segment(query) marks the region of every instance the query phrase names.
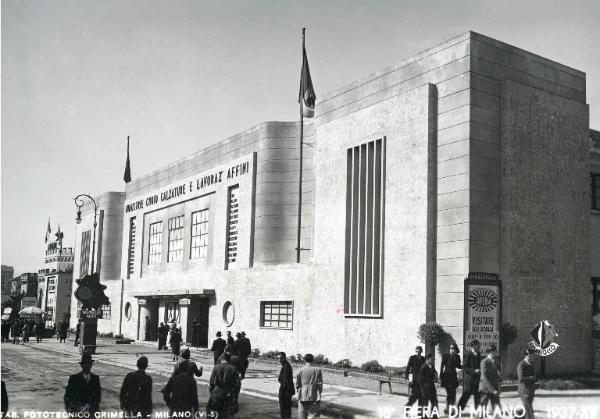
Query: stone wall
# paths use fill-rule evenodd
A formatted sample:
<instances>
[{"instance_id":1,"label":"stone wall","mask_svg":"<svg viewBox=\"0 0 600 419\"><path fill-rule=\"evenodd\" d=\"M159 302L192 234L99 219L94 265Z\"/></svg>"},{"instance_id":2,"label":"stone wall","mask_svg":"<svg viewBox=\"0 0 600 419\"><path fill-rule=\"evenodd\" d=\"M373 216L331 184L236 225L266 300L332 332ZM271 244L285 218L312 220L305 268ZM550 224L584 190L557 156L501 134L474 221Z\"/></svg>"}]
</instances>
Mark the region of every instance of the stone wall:
<instances>
[{"instance_id":1,"label":"stone wall","mask_svg":"<svg viewBox=\"0 0 600 419\"><path fill-rule=\"evenodd\" d=\"M569 373L585 370L591 366L590 317L590 262L589 169L588 110L585 104L507 79L502 88L501 145L501 194L500 277L503 283L503 315L517 326L520 336L511 347L507 368L513 371L523 349L531 339L528 333L538 320L547 320L558 329L560 349L546 359L546 373Z\"/></svg>"}]
</instances>

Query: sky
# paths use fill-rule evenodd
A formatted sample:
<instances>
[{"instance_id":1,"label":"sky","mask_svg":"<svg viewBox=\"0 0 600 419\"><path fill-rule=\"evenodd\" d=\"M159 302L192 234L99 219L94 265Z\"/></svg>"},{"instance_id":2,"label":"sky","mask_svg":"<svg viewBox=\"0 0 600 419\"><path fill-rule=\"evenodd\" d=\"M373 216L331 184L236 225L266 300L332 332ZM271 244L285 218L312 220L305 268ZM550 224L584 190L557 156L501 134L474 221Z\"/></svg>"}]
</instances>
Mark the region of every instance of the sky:
<instances>
[{"instance_id":1,"label":"sky","mask_svg":"<svg viewBox=\"0 0 600 419\"><path fill-rule=\"evenodd\" d=\"M586 72L591 128L600 129L600 1L461 1L457 0L375 1L170 0L37 0L5 0L1 2L1 263L15 267L15 275L43 268L45 226L50 217L53 233L60 224L66 246L73 246L76 210L72 199L78 194L124 190L123 175L127 136L131 135L132 178L144 175L264 121L298 119L297 99L301 61L301 27L306 27L307 52L317 97L470 30L476 31Z\"/></svg>"}]
</instances>

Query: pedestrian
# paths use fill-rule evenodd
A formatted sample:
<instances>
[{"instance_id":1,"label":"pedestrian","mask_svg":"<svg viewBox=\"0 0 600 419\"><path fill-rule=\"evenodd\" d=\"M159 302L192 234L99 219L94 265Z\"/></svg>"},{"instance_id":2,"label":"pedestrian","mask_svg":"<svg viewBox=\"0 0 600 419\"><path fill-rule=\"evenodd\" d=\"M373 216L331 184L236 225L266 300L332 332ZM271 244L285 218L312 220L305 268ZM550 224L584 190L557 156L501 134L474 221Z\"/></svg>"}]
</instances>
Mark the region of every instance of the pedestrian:
<instances>
[{"instance_id":1,"label":"pedestrian","mask_svg":"<svg viewBox=\"0 0 600 419\"><path fill-rule=\"evenodd\" d=\"M192 346L196 347L200 346L200 328L201 324L198 318L199 317L195 317L192 322Z\"/></svg>"},{"instance_id":2,"label":"pedestrian","mask_svg":"<svg viewBox=\"0 0 600 419\"><path fill-rule=\"evenodd\" d=\"M534 367L534 357L535 351L529 347L525 352L525 357L517 366L518 392L519 396L521 399L525 413L524 419L534 419L533 402L535 394L536 384L537 379L536 379Z\"/></svg>"},{"instance_id":3,"label":"pedestrian","mask_svg":"<svg viewBox=\"0 0 600 419\"><path fill-rule=\"evenodd\" d=\"M241 332L237 334L237 339L234 345L235 351L239 358L242 368L242 372L241 379L245 379L245 374L249 364L248 358L251 353L250 341L245 337L245 332Z\"/></svg>"},{"instance_id":4,"label":"pedestrian","mask_svg":"<svg viewBox=\"0 0 600 419\"><path fill-rule=\"evenodd\" d=\"M35 327L36 331L35 333L36 337L37 343L42 343L43 338L45 331L45 326L44 321L39 321Z\"/></svg>"},{"instance_id":5,"label":"pedestrian","mask_svg":"<svg viewBox=\"0 0 600 419\"><path fill-rule=\"evenodd\" d=\"M29 325L27 321L25 321L22 327L22 331L23 343L24 344L29 342L29 338L30 330Z\"/></svg>"},{"instance_id":6,"label":"pedestrian","mask_svg":"<svg viewBox=\"0 0 600 419\"><path fill-rule=\"evenodd\" d=\"M306 366L300 370L296 377L296 388L298 395L298 419L317 418L320 414L320 407L323 385L322 372L320 368L313 366L314 356L310 353L303 356Z\"/></svg>"},{"instance_id":7,"label":"pedestrian","mask_svg":"<svg viewBox=\"0 0 600 419\"><path fill-rule=\"evenodd\" d=\"M127 374L123 382L120 392L120 405L126 415L130 417L150 417L152 413L152 378L144 372L148 365L148 358L142 355L137 361L137 365L138 371Z\"/></svg>"},{"instance_id":8,"label":"pedestrian","mask_svg":"<svg viewBox=\"0 0 600 419\"><path fill-rule=\"evenodd\" d=\"M458 403L460 409L463 410L472 394L474 398L475 408L476 410L480 403L479 389L478 391L480 377L480 367L482 358L480 352L480 344L478 340L473 340L470 345L470 350L465 353L463 360L463 389L461 397Z\"/></svg>"},{"instance_id":9,"label":"pedestrian","mask_svg":"<svg viewBox=\"0 0 600 419\"><path fill-rule=\"evenodd\" d=\"M194 379L187 374L187 370L188 364L183 363L179 369L179 373L175 376L170 378L163 390L163 399L169 408L171 416L181 418L194 417L199 408L197 385Z\"/></svg>"},{"instance_id":10,"label":"pedestrian","mask_svg":"<svg viewBox=\"0 0 600 419\"><path fill-rule=\"evenodd\" d=\"M58 332L59 336L59 342L63 342L66 343L66 341L68 334L68 321L65 319L61 319L58 324L58 328L59 328Z\"/></svg>"},{"instance_id":11,"label":"pedestrian","mask_svg":"<svg viewBox=\"0 0 600 419\"><path fill-rule=\"evenodd\" d=\"M173 361L177 361L177 357L179 356L180 350L180 346L182 341L181 330L175 325L171 331L170 337L170 341L173 358Z\"/></svg>"},{"instance_id":12,"label":"pedestrian","mask_svg":"<svg viewBox=\"0 0 600 419\"><path fill-rule=\"evenodd\" d=\"M292 397L295 393L295 389L293 379L293 372L292 367L288 361L285 352L279 352L278 359L281 364L281 369L278 376L279 388L278 396L279 400L281 419L291 419L292 403Z\"/></svg>"},{"instance_id":13,"label":"pedestrian","mask_svg":"<svg viewBox=\"0 0 600 419\"><path fill-rule=\"evenodd\" d=\"M409 382L408 386L409 388L409 398L405 406L412 406L417 400L420 406L420 400L421 392L419 388L417 379L419 371L421 367L425 362L425 358L421 355L423 352L422 346L415 346L415 355L411 355L408 361L405 373L405 377Z\"/></svg>"},{"instance_id":14,"label":"pedestrian","mask_svg":"<svg viewBox=\"0 0 600 419\"><path fill-rule=\"evenodd\" d=\"M231 353L225 352L221 357L219 363L213 369L209 382L209 390L210 394L207 404L207 414L216 414L218 418L223 419L233 416L239 409L238 400L238 396L241 386L241 382L238 369L230 363Z\"/></svg>"},{"instance_id":15,"label":"pedestrian","mask_svg":"<svg viewBox=\"0 0 600 419\"><path fill-rule=\"evenodd\" d=\"M457 369L462 369L461 360L459 354L459 347L454 343L450 345L450 353L442 355L442 359L441 363L440 372L441 386L445 388L447 393L446 402L445 413L448 414L450 407L456 403L456 390L458 386Z\"/></svg>"},{"instance_id":16,"label":"pedestrian","mask_svg":"<svg viewBox=\"0 0 600 419\"><path fill-rule=\"evenodd\" d=\"M22 326L19 320L14 320L11 327L11 335L13 340L12 344L18 344L22 329Z\"/></svg>"},{"instance_id":17,"label":"pedestrian","mask_svg":"<svg viewBox=\"0 0 600 419\"><path fill-rule=\"evenodd\" d=\"M433 364L433 354L429 353L425 358L425 361L419 370L417 380L418 385L421 395L420 394L419 406L421 406L424 417L433 417L439 419L437 394L435 384L437 381L438 375ZM431 408L428 407L431 402Z\"/></svg>"},{"instance_id":18,"label":"pedestrian","mask_svg":"<svg viewBox=\"0 0 600 419\"><path fill-rule=\"evenodd\" d=\"M203 372L202 366L198 369L197 364L189 360L191 355L189 348L185 348L181 351L180 356L182 359L175 364L173 371L172 376L176 376L180 372L182 364L187 364L187 367L184 369L187 371L188 375L192 376L201 377Z\"/></svg>"},{"instance_id":19,"label":"pedestrian","mask_svg":"<svg viewBox=\"0 0 600 419\"><path fill-rule=\"evenodd\" d=\"M480 372L481 370L479 386L480 400L480 405L482 408L482 414L486 416L488 402L491 403L492 411L498 406L500 406L500 398L499 394L500 388L500 373L498 369L497 358L498 353L495 347L491 346L486 351L486 357L483 358L480 364Z\"/></svg>"},{"instance_id":20,"label":"pedestrian","mask_svg":"<svg viewBox=\"0 0 600 419\"><path fill-rule=\"evenodd\" d=\"M214 340L210 349L210 351L213 351L213 356L214 364L216 365L220 356L224 353L226 345L226 344L225 340L221 338L221 332L217 331L216 335L216 339Z\"/></svg>"},{"instance_id":21,"label":"pedestrian","mask_svg":"<svg viewBox=\"0 0 600 419\"><path fill-rule=\"evenodd\" d=\"M5 383L2 379L1 384L1 406L2 418L3 418L7 416L8 408L9 403L8 396L5 384Z\"/></svg>"},{"instance_id":22,"label":"pedestrian","mask_svg":"<svg viewBox=\"0 0 600 419\"><path fill-rule=\"evenodd\" d=\"M147 341L151 340L151 333L152 327L151 323L150 318L151 317L147 316L145 318L145 340Z\"/></svg>"},{"instance_id":23,"label":"pedestrian","mask_svg":"<svg viewBox=\"0 0 600 419\"><path fill-rule=\"evenodd\" d=\"M166 343L168 331L168 326L165 325L164 322L161 322L158 328L157 334L158 342L158 350L162 350L164 347L166 350Z\"/></svg>"},{"instance_id":24,"label":"pedestrian","mask_svg":"<svg viewBox=\"0 0 600 419\"><path fill-rule=\"evenodd\" d=\"M77 321L75 333L75 339L74 346L78 346L79 344L81 328L81 322Z\"/></svg>"},{"instance_id":25,"label":"pedestrian","mask_svg":"<svg viewBox=\"0 0 600 419\"><path fill-rule=\"evenodd\" d=\"M227 335L226 340L227 345L234 345L234 338L232 336L231 331L227 331Z\"/></svg>"},{"instance_id":26,"label":"pedestrian","mask_svg":"<svg viewBox=\"0 0 600 419\"><path fill-rule=\"evenodd\" d=\"M65 410L69 413L89 413L92 418L94 414L99 411L99 405L101 401L101 389L99 377L91 372L93 361L91 354L84 352L80 364L82 371L69 377L67 386L65 391L64 398Z\"/></svg>"},{"instance_id":27,"label":"pedestrian","mask_svg":"<svg viewBox=\"0 0 600 419\"><path fill-rule=\"evenodd\" d=\"M2 320L1 327L1 342L8 342L9 340L10 329L10 325L8 321Z\"/></svg>"}]
</instances>

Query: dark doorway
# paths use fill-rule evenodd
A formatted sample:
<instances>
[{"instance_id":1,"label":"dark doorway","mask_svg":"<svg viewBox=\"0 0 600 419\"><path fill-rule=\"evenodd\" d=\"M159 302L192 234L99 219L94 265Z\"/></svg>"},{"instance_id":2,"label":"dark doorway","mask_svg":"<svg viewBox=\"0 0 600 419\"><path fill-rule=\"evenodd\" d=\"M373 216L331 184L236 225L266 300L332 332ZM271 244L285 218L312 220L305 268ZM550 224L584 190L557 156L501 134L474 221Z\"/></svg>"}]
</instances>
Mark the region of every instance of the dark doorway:
<instances>
[{"instance_id":1,"label":"dark doorway","mask_svg":"<svg viewBox=\"0 0 600 419\"><path fill-rule=\"evenodd\" d=\"M192 302L189 308L188 323L187 327L189 343L193 346L204 347L208 347L209 306L209 302L208 298L201 298L192 299Z\"/></svg>"}]
</instances>

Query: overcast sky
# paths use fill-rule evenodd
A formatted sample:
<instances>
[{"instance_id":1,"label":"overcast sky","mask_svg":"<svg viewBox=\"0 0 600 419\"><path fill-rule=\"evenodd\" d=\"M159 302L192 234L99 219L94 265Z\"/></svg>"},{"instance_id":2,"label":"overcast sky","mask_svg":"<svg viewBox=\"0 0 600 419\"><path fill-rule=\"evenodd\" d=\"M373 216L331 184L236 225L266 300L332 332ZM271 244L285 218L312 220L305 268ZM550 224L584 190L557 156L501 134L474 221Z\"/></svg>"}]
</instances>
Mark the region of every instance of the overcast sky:
<instances>
[{"instance_id":1,"label":"overcast sky","mask_svg":"<svg viewBox=\"0 0 600 419\"><path fill-rule=\"evenodd\" d=\"M369 1L242 1L60 0L46 1L2 0L2 114L1 161L2 186L1 223L2 264L14 265L16 274L42 268L46 222L51 217L53 232L59 222L65 234L65 245L73 245L75 208L71 198L80 193L96 194L125 188L122 180L127 135L131 135L132 177L140 176L266 120L296 120L298 112L297 98L301 60L301 27L307 27L307 51L317 97L467 31L474 30L586 72L591 128L600 129L600 1Z\"/></svg>"}]
</instances>

